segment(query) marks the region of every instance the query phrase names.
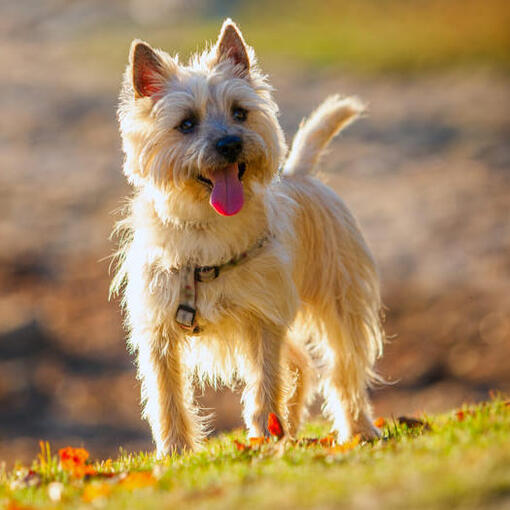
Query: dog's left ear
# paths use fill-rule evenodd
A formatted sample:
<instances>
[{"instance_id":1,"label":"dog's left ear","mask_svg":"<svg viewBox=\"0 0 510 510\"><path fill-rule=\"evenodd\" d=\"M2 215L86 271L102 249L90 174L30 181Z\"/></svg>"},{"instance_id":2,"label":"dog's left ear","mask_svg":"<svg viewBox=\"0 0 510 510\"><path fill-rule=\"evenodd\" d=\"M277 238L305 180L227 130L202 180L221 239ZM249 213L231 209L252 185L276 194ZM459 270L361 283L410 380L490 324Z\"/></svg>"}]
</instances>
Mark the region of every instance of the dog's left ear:
<instances>
[{"instance_id":1,"label":"dog's left ear","mask_svg":"<svg viewBox=\"0 0 510 510\"><path fill-rule=\"evenodd\" d=\"M215 49L216 51L216 55L215 64L228 59L231 61L243 71L248 74L250 67L250 60L247 47L240 31L236 25L231 19L227 19L223 24Z\"/></svg>"}]
</instances>

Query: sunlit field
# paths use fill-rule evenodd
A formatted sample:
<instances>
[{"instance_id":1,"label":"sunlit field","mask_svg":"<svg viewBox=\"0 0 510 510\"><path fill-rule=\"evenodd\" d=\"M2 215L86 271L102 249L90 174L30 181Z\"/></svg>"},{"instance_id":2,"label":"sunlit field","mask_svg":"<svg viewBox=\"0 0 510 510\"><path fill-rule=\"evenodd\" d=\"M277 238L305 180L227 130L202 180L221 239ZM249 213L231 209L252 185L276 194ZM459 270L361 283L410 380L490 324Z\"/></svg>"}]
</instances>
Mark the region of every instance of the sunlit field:
<instances>
[{"instance_id":1,"label":"sunlit field","mask_svg":"<svg viewBox=\"0 0 510 510\"><path fill-rule=\"evenodd\" d=\"M263 60L280 63L286 66L305 65L313 68L332 66L365 72L384 72L413 73L448 67L486 66L508 71L510 63L510 4L504 0L398 0L394 1L362 0L354 2L343 0L316 2L297 0L291 5L287 2L264 0L236 10L236 18L244 32ZM204 40L215 41L219 20L187 19L169 29L166 25L171 19L160 18L158 26L148 28L128 26L121 23L98 27L95 33L78 40L76 49L86 58L98 59L108 65L125 62L125 41L131 37L141 37L172 52L180 52L184 57L191 52L201 48Z\"/></svg>"},{"instance_id":2,"label":"sunlit field","mask_svg":"<svg viewBox=\"0 0 510 510\"><path fill-rule=\"evenodd\" d=\"M209 10L198 0L37 1L28 10L15 0L0 2L0 44L5 75L0 82L0 320L0 509L103 508L109 509L198 508L236 509L240 508L475 509L510 508L510 368L510 224L508 220L510 180L510 0L312 0L211 1ZM336 444L325 423L316 421L321 402L315 401L311 420L296 442L248 438L238 427L242 424L240 394L207 390L196 399L215 414L214 431L201 452L154 460L149 425L140 418L140 393L132 357L127 353L119 303L108 302L109 258L116 246L109 239L118 211L131 191L122 172L122 156L116 114L118 93L132 38L142 38L187 62L189 54L214 42L226 15L237 21L274 87L286 140L290 143L300 121L329 94L355 95L368 105L368 113L336 139L321 164L321 177L340 195L358 219L380 269L388 342L377 369L390 384L376 387L370 394L383 438L370 445L355 438L345 446ZM179 12L158 10L171 4L184 6ZM506 396L490 399L491 389Z\"/></svg>"},{"instance_id":3,"label":"sunlit field","mask_svg":"<svg viewBox=\"0 0 510 510\"><path fill-rule=\"evenodd\" d=\"M378 419L375 423L382 429L383 437L371 444L359 442L359 437L338 446L323 423L309 424L298 441L286 442L278 439L248 438L240 431L224 434L207 442L201 452L168 457L158 462L150 453L122 452L114 459L90 459L85 449L67 447L54 454L49 444L41 442L41 452L31 466L21 466L0 475L0 501L8 510L96 507L111 509L198 508L236 509L243 508L291 509L296 508L365 508L402 509L501 508L510 502L510 402L499 399L476 406L467 406L443 415Z\"/></svg>"}]
</instances>

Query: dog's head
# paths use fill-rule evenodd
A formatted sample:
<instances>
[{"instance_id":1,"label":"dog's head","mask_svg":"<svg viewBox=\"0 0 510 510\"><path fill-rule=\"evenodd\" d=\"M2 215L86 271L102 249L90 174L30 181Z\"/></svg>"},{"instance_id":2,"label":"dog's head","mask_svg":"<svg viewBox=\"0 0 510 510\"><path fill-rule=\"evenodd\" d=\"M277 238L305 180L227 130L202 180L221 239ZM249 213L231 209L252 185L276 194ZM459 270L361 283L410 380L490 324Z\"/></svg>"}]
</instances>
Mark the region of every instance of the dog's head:
<instances>
[{"instance_id":1,"label":"dog's head","mask_svg":"<svg viewBox=\"0 0 510 510\"><path fill-rule=\"evenodd\" d=\"M257 67L253 50L247 45L233 21L227 20L223 25L216 45L203 53L192 57L188 65L180 65L177 59L138 40L133 41L121 96L119 115L123 145L126 156L124 172L132 183L140 187L149 186L168 195L179 194L179 200L193 202L197 211L204 208L228 216L240 211L245 201L250 199L254 183L268 184L276 173L286 149L282 131L277 120L278 109L271 96L271 88Z\"/></svg>"}]
</instances>

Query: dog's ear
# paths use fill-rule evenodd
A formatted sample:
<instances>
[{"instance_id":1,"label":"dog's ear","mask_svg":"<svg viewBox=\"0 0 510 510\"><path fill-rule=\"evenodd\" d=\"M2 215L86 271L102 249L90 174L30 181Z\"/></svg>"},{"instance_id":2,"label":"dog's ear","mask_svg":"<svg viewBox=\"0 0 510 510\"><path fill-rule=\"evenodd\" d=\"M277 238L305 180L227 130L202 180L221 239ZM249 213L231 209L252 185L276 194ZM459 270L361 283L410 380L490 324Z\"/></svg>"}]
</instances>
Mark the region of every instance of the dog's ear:
<instances>
[{"instance_id":1,"label":"dog's ear","mask_svg":"<svg viewBox=\"0 0 510 510\"><path fill-rule=\"evenodd\" d=\"M158 53L148 44L142 41L136 39L131 43L130 56L131 73L134 92L136 98L147 97L155 98L160 95L163 91L165 84L169 77L168 69Z\"/></svg>"},{"instance_id":2,"label":"dog's ear","mask_svg":"<svg viewBox=\"0 0 510 510\"><path fill-rule=\"evenodd\" d=\"M242 71L248 73L250 66L250 59L247 47L240 31L236 25L231 19L227 19L223 24L215 49L216 49L216 59L215 64L227 59L231 60L235 65L240 67Z\"/></svg>"}]
</instances>

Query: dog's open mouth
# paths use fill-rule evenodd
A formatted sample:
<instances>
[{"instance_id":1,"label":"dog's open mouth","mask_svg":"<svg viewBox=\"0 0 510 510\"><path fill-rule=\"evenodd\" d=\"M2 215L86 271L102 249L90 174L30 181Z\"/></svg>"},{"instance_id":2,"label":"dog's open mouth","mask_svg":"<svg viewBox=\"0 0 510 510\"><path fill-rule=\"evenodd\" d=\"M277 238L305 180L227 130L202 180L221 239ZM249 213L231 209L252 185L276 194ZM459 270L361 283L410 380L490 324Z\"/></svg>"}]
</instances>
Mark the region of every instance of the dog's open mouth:
<instances>
[{"instance_id":1,"label":"dog's open mouth","mask_svg":"<svg viewBox=\"0 0 510 510\"><path fill-rule=\"evenodd\" d=\"M244 196L243 185L241 181L246 169L245 163L234 163L213 171L207 177L200 175L196 179L205 185L211 191L210 200L210 205L220 214L226 216L236 215L241 209L244 203Z\"/></svg>"}]
</instances>

